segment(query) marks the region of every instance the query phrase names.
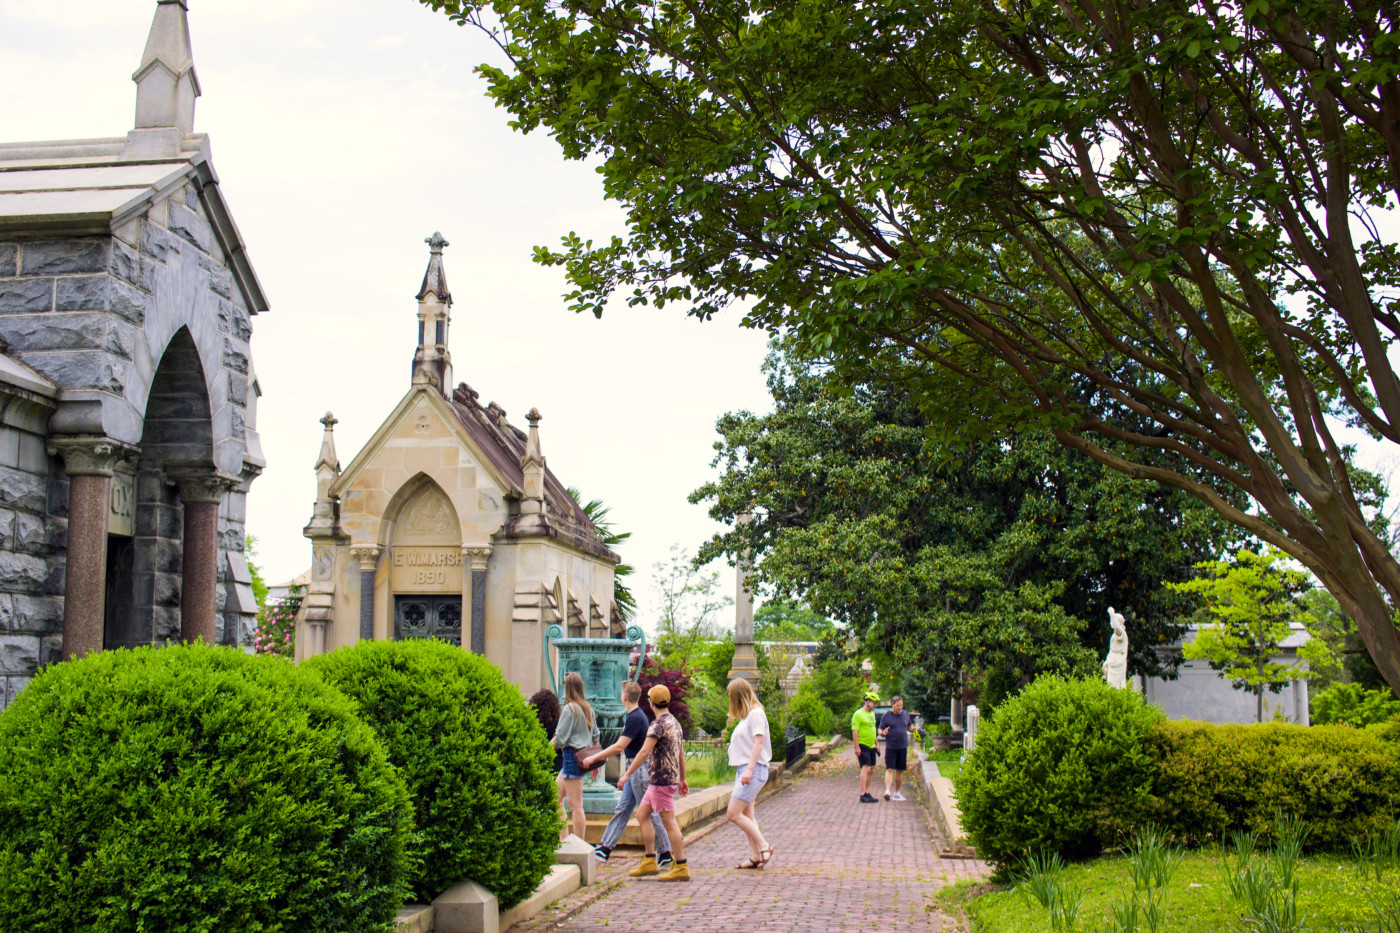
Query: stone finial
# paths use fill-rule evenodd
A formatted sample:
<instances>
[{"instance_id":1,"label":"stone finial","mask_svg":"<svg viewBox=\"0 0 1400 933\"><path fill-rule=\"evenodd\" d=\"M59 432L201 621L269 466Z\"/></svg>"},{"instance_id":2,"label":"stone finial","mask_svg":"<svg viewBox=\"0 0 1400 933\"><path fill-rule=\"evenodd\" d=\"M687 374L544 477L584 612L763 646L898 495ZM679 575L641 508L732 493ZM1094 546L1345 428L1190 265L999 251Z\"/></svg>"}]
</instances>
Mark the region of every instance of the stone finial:
<instances>
[{"instance_id":1,"label":"stone finial","mask_svg":"<svg viewBox=\"0 0 1400 933\"><path fill-rule=\"evenodd\" d=\"M187 16L186 0L159 0L140 64L131 77L138 87L135 128L177 128L185 135L193 132L195 101L201 92L193 63Z\"/></svg>"},{"instance_id":2,"label":"stone finial","mask_svg":"<svg viewBox=\"0 0 1400 933\"><path fill-rule=\"evenodd\" d=\"M334 426L338 421L329 410L324 417L318 421L324 426L322 445L319 456L314 468L319 471L323 465L328 466L338 476L340 469L334 443L333 432Z\"/></svg>"},{"instance_id":3,"label":"stone finial","mask_svg":"<svg viewBox=\"0 0 1400 933\"><path fill-rule=\"evenodd\" d=\"M445 276L442 258L443 248L450 245L440 232L436 232L424 240L430 247L430 259L420 290L416 297L421 303L430 292L436 295L439 302L449 303L451 298Z\"/></svg>"},{"instance_id":4,"label":"stone finial","mask_svg":"<svg viewBox=\"0 0 1400 933\"><path fill-rule=\"evenodd\" d=\"M542 452L539 436L538 425L542 417L537 408L532 408L525 417L530 424L525 454L522 460L522 467L528 467L533 463L543 468L546 462Z\"/></svg>"}]
</instances>

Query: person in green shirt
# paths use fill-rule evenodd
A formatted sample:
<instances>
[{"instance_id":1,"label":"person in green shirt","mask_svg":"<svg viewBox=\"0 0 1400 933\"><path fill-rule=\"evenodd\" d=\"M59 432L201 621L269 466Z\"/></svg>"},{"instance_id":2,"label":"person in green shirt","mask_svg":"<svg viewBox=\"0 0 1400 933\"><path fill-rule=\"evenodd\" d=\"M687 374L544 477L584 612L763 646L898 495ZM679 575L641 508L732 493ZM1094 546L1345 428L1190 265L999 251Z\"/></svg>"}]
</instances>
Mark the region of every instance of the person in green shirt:
<instances>
[{"instance_id":1,"label":"person in green shirt","mask_svg":"<svg viewBox=\"0 0 1400 933\"><path fill-rule=\"evenodd\" d=\"M878 759L876 724L874 710L879 696L870 691L864 697L862 707L854 712L851 721L853 743L856 749L856 754L860 767L860 803L879 803L878 799L869 793L873 772Z\"/></svg>"}]
</instances>

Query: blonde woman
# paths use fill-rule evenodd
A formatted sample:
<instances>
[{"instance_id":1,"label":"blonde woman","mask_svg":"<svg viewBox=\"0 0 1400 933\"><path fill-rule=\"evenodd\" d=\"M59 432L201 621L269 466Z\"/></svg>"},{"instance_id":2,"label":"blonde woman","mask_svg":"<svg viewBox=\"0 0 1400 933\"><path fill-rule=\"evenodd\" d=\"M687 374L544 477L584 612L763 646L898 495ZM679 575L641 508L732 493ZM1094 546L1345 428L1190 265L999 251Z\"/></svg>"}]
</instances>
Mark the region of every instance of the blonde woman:
<instances>
[{"instance_id":1,"label":"blonde woman","mask_svg":"<svg viewBox=\"0 0 1400 933\"><path fill-rule=\"evenodd\" d=\"M575 757L576 753L599 743L600 731L596 723L593 709L586 699L582 677L576 672L570 672L564 679L565 702L558 721L552 743L562 754L562 768L556 780L559 787L559 800L568 802L570 825L561 831L561 840L571 831L581 839L585 838L586 823L582 803L582 787L584 774Z\"/></svg>"},{"instance_id":2,"label":"blonde woman","mask_svg":"<svg viewBox=\"0 0 1400 933\"><path fill-rule=\"evenodd\" d=\"M751 858L735 866L740 869L762 869L773 856L773 848L764 837L755 816L754 803L759 791L767 780L772 753L771 735L765 712L748 681L736 678L728 684L729 718L736 723L731 735L728 757L729 764L738 769L727 810L727 820L738 827L747 837L752 853Z\"/></svg>"}]
</instances>

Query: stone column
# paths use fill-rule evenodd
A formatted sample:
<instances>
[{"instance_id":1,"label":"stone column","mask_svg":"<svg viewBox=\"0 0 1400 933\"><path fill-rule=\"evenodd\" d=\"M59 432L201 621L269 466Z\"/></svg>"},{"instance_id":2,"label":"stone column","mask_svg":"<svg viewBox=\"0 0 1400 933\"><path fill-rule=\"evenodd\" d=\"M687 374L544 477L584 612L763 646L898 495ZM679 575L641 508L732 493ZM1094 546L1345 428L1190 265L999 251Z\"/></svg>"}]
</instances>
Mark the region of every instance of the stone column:
<instances>
[{"instance_id":1,"label":"stone column","mask_svg":"<svg viewBox=\"0 0 1400 933\"><path fill-rule=\"evenodd\" d=\"M374 593L377 561L381 551L377 546L363 545L352 547L352 554L360 563L360 599L359 632L360 640L374 640Z\"/></svg>"},{"instance_id":2,"label":"stone column","mask_svg":"<svg viewBox=\"0 0 1400 933\"><path fill-rule=\"evenodd\" d=\"M731 679L744 679L754 686L758 684L759 672L754 641L753 600L752 591L748 585L748 577L753 568L747 554L740 560L736 569L735 624L735 649L732 666L727 676ZM744 512L738 516L738 525L748 525L752 520L752 513Z\"/></svg>"},{"instance_id":3,"label":"stone column","mask_svg":"<svg viewBox=\"0 0 1400 933\"><path fill-rule=\"evenodd\" d=\"M207 645L216 644L219 506L225 492L238 482L237 478L209 470L170 471L178 487L183 507L183 524L181 598L181 640L188 643L202 640Z\"/></svg>"},{"instance_id":4,"label":"stone column","mask_svg":"<svg viewBox=\"0 0 1400 933\"><path fill-rule=\"evenodd\" d=\"M48 452L63 458L69 481L69 521L67 535L62 660L78 658L103 648L106 594L107 539L112 476L116 464L132 455L137 449L105 437L55 437L50 439Z\"/></svg>"},{"instance_id":5,"label":"stone column","mask_svg":"<svg viewBox=\"0 0 1400 933\"><path fill-rule=\"evenodd\" d=\"M488 546L463 547L464 563L469 563L471 572L470 583L470 647L472 652L479 655L485 655L486 574L489 557L492 549Z\"/></svg>"}]
</instances>

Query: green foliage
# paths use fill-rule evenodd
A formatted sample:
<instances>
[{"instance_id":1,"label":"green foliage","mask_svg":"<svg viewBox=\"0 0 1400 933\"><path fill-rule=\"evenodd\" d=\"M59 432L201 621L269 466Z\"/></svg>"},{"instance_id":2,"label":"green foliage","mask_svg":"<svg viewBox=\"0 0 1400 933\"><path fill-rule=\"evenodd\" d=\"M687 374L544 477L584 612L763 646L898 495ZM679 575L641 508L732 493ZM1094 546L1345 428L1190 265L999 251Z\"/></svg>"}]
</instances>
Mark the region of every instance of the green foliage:
<instances>
[{"instance_id":1,"label":"green foliage","mask_svg":"<svg viewBox=\"0 0 1400 933\"><path fill-rule=\"evenodd\" d=\"M268 587L263 578L261 569L256 560L256 549L257 539L252 534L246 536L245 550L251 577L251 585L255 601L260 611L264 608L268 591Z\"/></svg>"},{"instance_id":2,"label":"green foliage","mask_svg":"<svg viewBox=\"0 0 1400 933\"><path fill-rule=\"evenodd\" d=\"M412 851L418 866L410 882L416 897L427 902L458 881L468 877L490 889L505 907L512 906L533 892L553 864L560 823L552 774L553 752L531 708L497 668L483 658L441 641L416 639L401 641L368 641L308 660L307 665L354 700L408 784L418 823Z\"/></svg>"},{"instance_id":3,"label":"green foliage","mask_svg":"<svg viewBox=\"0 0 1400 933\"><path fill-rule=\"evenodd\" d=\"M687 703L692 726L702 730L709 736L717 736L723 733L728 723L728 699L726 691L716 689L705 680L697 679L692 682L696 686L703 685L703 690L698 690L692 694Z\"/></svg>"},{"instance_id":4,"label":"green foliage","mask_svg":"<svg viewBox=\"0 0 1400 933\"><path fill-rule=\"evenodd\" d=\"M659 605L660 614L654 646L656 653L670 669L692 671L701 666L710 646L721 634L716 615L732 603L732 599L721 594L718 571L703 572L683 547L672 544L669 560L655 563L652 588Z\"/></svg>"},{"instance_id":5,"label":"green foliage","mask_svg":"<svg viewBox=\"0 0 1400 933\"><path fill-rule=\"evenodd\" d=\"M402 781L350 701L316 677L285 662L199 644L102 652L46 668L0 717L0 929L8 933L87 931L388 930L405 894L412 812Z\"/></svg>"},{"instance_id":6,"label":"green foliage","mask_svg":"<svg viewBox=\"0 0 1400 933\"><path fill-rule=\"evenodd\" d=\"M1088 2L928 0L638 3L540 3L535 0L421 0L489 33L508 64L481 66L490 94L522 133L544 128L568 158L596 164L605 194L627 213L626 234L597 243L571 232L558 249L536 248L536 261L565 270L572 309L601 316L612 297L709 318L739 304L746 325L784 333L846 374L875 360L955 446L1036 426L1109 468L1186 490L1250 532L1281 546L1331 586L1372 642L1382 638L1387 679L1400 687L1400 635L1390 629L1389 606L1400 600L1394 557L1376 525L1384 496L1356 470L1325 424L1347 424L1393 444L1400 435L1400 382L1391 359L1400 255L1389 229L1369 218L1400 190L1400 137L1390 129L1396 49L1388 6L1323 0L1290 5L1139 3L1112 12Z\"/></svg>"},{"instance_id":7,"label":"green foliage","mask_svg":"<svg viewBox=\"0 0 1400 933\"><path fill-rule=\"evenodd\" d=\"M1351 683L1337 683L1311 696L1312 720L1316 725L1343 724L1360 727L1383 723L1400 716L1400 704L1389 690L1368 690L1359 684Z\"/></svg>"},{"instance_id":8,"label":"green foliage","mask_svg":"<svg viewBox=\"0 0 1400 933\"><path fill-rule=\"evenodd\" d=\"M800 687L787 708L788 724L800 730L806 735L812 735L825 738L832 736L835 718L831 710L826 707L815 693L809 691L804 693Z\"/></svg>"},{"instance_id":9,"label":"green foliage","mask_svg":"<svg viewBox=\"0 0 1400 933\"><path fill-rule=\"evenodd\" d=\"M1040 678L982 722L976 743L955 785L964 826L983 858L1006 866L1037 852L1050 850L1074 859L1094 854L1115 840L1102 829L1107 809L1142 802L1151 786L1153 765L1145 740L1162 716L1132 691L1112 688L1100 679L1072 680L1051 676Z\"/></svg>"},{"instance_id":10,"label":"green foliage","mask_svg":"<svg viewBox=\"0 0 1400 933\"><path fill-rule=\"evenodd\" d=\"M578 503L593 525L604 545L615 550L631 538L632 532L620 532L614 526L610 518L610 508L597 499L583 501L581 492L575 487L565 489L571 498ZM613 600L624 623L630 621L636 612L636 599L625 580L634 573L635 568L626 562L615 565Z\"/></svg>"},{"instance_id":11,"label":"green foliage","mask_svg":"<svg viewBox=\"0 0 1400 933\"><path fill-rule=\"evenodd\" d=\"M1190 601L1161 587L1164 581L1190 579L1195 562L1212 557L1234 536L1210 509L1185 495L1127 479L1090 460L1064 451L1048 433L1024 430L1005 440L954 444L930 435L934 426L912 403L905 388L871 379L846 388L827 369L779 348L766 363L775 409L763 415L732 413L719 420L721 477L693 493L692 501L709 500L713 517L733 528L702 546L700 559L753 554L758 578L782 593L801 594L815 612L841 622L822 639L855 636L861 654L887 653L894 673L918 666L929 688L948 693L962 671L1000 670L1012 690L1044 671L1089 673L1107 648L1109 606L1126 613L1132 671L1155 674L1163 669L1154 645L1172 641L1185 630L1177 621ZM754 520L737 523L737 514L750 509Z\"/></svg>"},{"instance_id":12,"label":"green foliage","mask_svg":"<svg viewBox=\"0 0 1400 933\"><path fill-rule=\"evenodd\" d=\"M1295 616L1295 599L1307 588L1307 574L1276 565L1283 554L1268 547L1258 553L1246 549L1238 552L1232 560L1203 562L1197 566L1202 575L1191 581L1166 584L1173 591L1201 596L1211 622L1202 625L1196 638L1183 646L1183 655L1189 659L1204 659L1237 689L1246 689L1256 694L1259 721L1263 721L1263 693L1266 688L1277 693L1291 679L1308 679L1313 673L1301 665L1274 660L1282 644L1292 633L1289 624ZM1312 649L1316 657L1324 656L1327 647L1321 639L1314 639Z\"/></svg>"},{"instance_id":13,"label":"green foliage","mask_svg":"<svg viewBox=\"0 0 1400 933\"><path fill-rule=\"evenodd\" d=\"M1368 731L1341 726L1300 726L1292 724L1219 725L1191 722L1163 722L1153 729L1143 746L1154 765L1148 796L1116 803L1100 831L1108 837L1153 822L1188 844L1202 845L1237 831L1254 832L1269 840L1276 834L1279 812L1312 825L1310 845L1319 850L1344 851L1351 841L1387 825L1400 794L1400 748Z\"/></svg>"},{"instance_id":14,"label":"green foliage","mask_svg":"<svg viewBox=\"0 0 1400 933\"><path fill-rule=\"evenodd\" d=\"M756 611L754 617L754 637L756 641L782 642L819 641L825 636L838 631L832 620L790 599L776 598L764 602Z\"/></svg>"},{"instance_id":15,"label":"green foliage","mask_svg":"<svg viewBox=\"0 0 1400 933\"><path fill-rule=\"evenodd\" d=\"M861 706L865 685L861 678L845 673L839 663L829 661L822 663L798 684L794 698L812 695L834 715L833 724L837 731L843 732L847 729L851 715Z\"/></svg>"}]
</instances>

